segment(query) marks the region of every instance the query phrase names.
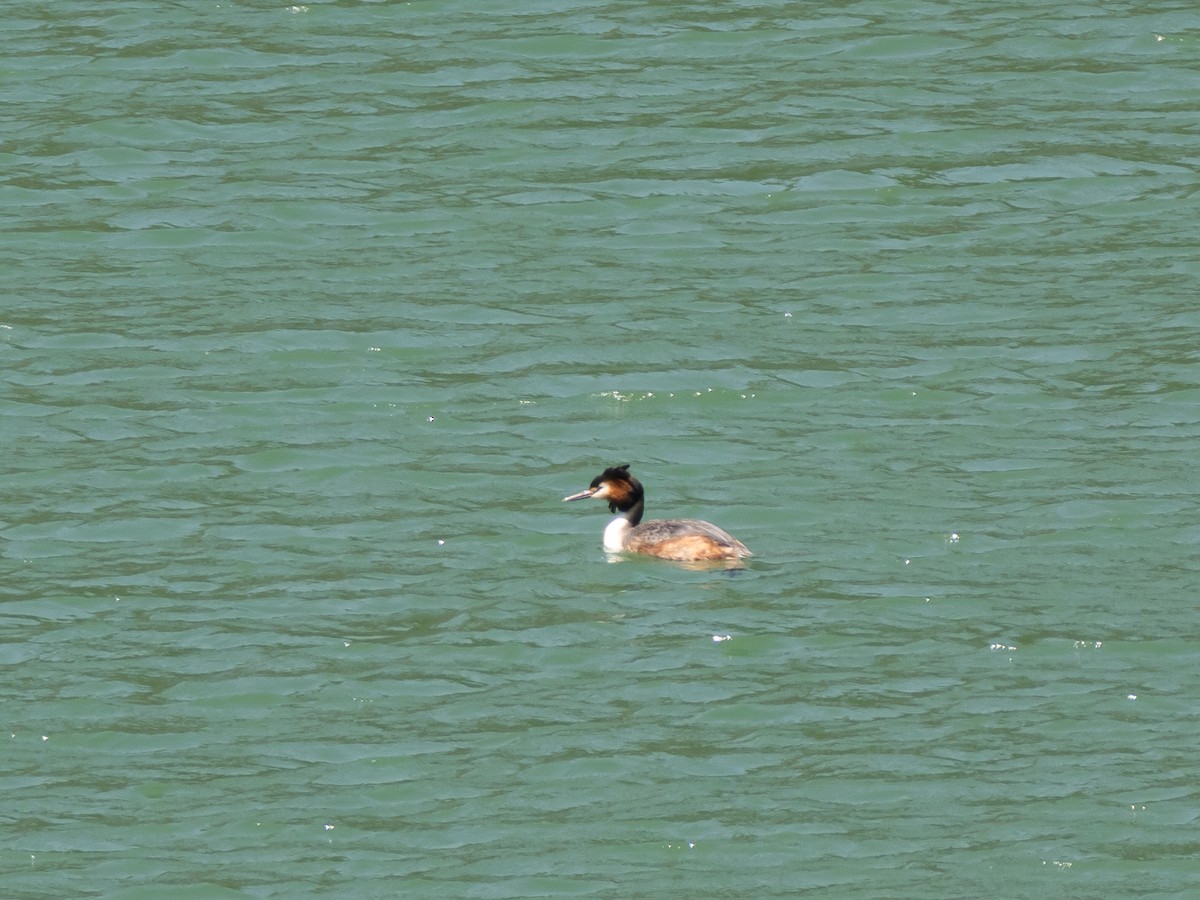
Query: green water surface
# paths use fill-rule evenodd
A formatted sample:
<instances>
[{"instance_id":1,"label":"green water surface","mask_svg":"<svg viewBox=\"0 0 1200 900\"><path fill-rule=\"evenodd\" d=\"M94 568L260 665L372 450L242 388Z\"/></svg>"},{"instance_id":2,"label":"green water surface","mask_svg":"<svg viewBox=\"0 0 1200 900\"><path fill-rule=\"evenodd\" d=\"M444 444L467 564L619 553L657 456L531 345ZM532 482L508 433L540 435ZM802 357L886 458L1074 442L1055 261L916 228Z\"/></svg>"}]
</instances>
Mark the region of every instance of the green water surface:
<instances>
[{"instance_id":1,"label":"green water surface","mask_svg":"<svg viewBox=\"0 0 1200 900\"><path fill-rule=\"evenodd\" d=\"M0 893L6 897L1076 897L1189 896L1200 887L1197 439L1200 435L1198 146L1200 12L1188 3L707 3L223 2L62 2L9 9L1 32L0 245L0 664L3 668ZM744 572L697 571L654 560L608 561L599 546L607 510L559 501L622 462L648 485L648 515L709 517L755 550Z\"/></svg>"}]
</instances>

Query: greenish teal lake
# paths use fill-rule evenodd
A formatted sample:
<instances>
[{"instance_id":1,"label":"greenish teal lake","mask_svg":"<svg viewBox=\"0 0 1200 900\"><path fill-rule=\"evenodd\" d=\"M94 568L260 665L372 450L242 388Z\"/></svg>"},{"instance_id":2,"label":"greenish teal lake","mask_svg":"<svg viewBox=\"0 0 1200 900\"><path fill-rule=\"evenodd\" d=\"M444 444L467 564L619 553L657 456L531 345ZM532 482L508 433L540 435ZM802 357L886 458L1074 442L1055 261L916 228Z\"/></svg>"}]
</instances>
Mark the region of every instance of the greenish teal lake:
<instances>
[{"instance_id":1,"label":"greenish teal lake","mask_svg":"<svg viewBox=\"0 0 1200 900\"><path fill-rule=\"evenodd\" d=\"M1200 510L1195 469L1200 431L1199 9L1183 2L591 3L350 2L58 3L10 8L0 35L2 86L0 653L4 689L0 895L13 898L570 897L1186 897L1200 890ZM651 559L608 560L599 543L607 509L559 501L622 462L648 485L648 515L710 518L756 552L743 572L697 570Z\"/></svg>"}]
</instances>

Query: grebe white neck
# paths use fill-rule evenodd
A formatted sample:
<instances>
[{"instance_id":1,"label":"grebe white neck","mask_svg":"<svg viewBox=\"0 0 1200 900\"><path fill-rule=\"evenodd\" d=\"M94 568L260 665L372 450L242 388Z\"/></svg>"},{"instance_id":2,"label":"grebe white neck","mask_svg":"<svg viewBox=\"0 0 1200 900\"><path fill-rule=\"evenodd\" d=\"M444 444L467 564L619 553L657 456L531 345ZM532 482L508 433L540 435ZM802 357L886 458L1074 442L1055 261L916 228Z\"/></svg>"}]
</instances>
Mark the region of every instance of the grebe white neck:
<instances>
[{"instance_id":1,"label":"grebe white neck","mask_svg":"<svg viewBox=\"0 0 1200 900\"><path fill-rule=\"evenodd\" d=\"M615 517L606 527L603 536L603 545L605 550L611 552L623 551L625 538L632 527L624 515Z\"/></svg>"}]
</instances>

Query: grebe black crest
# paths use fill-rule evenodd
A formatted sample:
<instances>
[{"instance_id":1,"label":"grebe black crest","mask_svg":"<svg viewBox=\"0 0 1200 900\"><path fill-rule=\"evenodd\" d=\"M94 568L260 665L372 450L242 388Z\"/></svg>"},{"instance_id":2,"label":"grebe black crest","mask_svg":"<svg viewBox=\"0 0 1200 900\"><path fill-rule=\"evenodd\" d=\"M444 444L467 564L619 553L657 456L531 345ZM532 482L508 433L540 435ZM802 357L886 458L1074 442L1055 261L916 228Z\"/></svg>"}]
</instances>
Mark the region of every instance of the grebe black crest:
<instances>
[{"instance_id":1,"label":"grebe black crest","mask_svg":"<svg viewBox=\"0 0 1200 900\"><path fill-rule=\"evenodd\" d=\"M653 520L642 522L645 492L641 483L630 474L628 464L608 468L594 479L586 490L563 498L564 502L590 498L606 500L611 512L618 514L604 530L604 548L611 552L625 551L680 561L739 560L752 555L746 546L722 529L706 521L690 519Z\"/></svg>"}]
</instances>

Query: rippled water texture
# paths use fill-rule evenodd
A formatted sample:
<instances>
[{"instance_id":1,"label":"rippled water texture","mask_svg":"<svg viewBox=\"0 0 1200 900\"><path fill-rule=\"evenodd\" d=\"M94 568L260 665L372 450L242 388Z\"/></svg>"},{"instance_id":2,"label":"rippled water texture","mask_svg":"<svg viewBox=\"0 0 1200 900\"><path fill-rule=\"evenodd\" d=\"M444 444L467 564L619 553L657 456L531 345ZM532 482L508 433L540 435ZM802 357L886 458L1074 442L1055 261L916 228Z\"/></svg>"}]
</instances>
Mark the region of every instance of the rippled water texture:
<instances>
[{"instance_id":1,"label":"rippled water texture","mask_svg":"<svg viewBox=\"0 0 1200 900\"><path fill-rule=\"evenodd\" d=\"M0 31L2 137L0 630L4 723L2 893L5 897L765 897L800 893L851 898L1188 896L1199 864L1196 442L1200 431L1196 102L1200 21L1194 3L533 3L61 3L14 6ZM627 462L648 487L648 514L710 517L756 551L740 574L604 557L602 504L561 504L606 466Z\"/></svg>"}]
</instances>

